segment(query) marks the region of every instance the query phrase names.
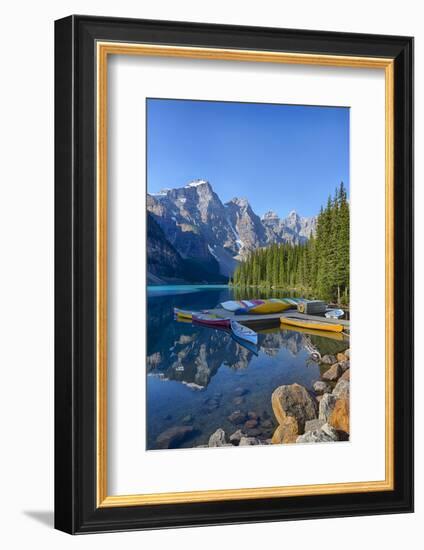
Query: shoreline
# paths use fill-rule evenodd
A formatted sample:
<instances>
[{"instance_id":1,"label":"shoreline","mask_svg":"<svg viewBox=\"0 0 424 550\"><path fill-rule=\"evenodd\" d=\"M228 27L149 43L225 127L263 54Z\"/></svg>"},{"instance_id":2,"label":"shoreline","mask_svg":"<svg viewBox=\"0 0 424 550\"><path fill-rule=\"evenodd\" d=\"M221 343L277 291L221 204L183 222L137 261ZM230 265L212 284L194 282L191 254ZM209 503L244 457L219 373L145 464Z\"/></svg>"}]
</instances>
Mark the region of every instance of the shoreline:
<instances>
[{"instance_id":1,"label":"shoreline","mask_svg":"<svg viewBox=\"0 0 424 550\"><path fill-rule=\"evenodd\" d=\"M270 419L261 419L255 412L236 410L228 417L234 425L234 433L228 434L221 427L211 434L207 445L198 445L197 448L214 447L312 443L348 441L350 436L350 348L346 348L343 352L323 356L320 361L320 377L313 385L312 391L297 383L279 386L272 392L271 399L272 407L277 425L271 437L264 437L260 427L265 423L270 427Z\"/></svg>"}]
</instances>

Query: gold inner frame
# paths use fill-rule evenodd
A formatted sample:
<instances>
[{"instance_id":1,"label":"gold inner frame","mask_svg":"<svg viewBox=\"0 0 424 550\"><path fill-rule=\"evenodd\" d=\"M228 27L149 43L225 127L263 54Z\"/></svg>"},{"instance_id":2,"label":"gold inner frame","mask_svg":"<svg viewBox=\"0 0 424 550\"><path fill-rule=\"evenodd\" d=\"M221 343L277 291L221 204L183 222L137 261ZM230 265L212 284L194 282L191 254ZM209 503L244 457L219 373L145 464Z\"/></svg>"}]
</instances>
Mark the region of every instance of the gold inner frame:
<instances>
[{"instance_id":1,"label":"gold inner frame","mask_svg":"<svg viewBox=\"0 0 424 550\"><path fill-rule=\"evenodd\" d=\"M394 378L393 374L394 346L394 155L394 59L381 58L323 55L245 50L170 46L98 41L96 45L97 65L97 245L97 391L97 507L110 507L214 501L365 492L394 490ZM308 65L384 69L385 73L385 220L386 314L385 360L386 364L385 390L385 480L292 486L260 487L252 488L108 496L107 489L107 64L109 55L128 55L170 57Z\"/></svg>"}]
</instances>

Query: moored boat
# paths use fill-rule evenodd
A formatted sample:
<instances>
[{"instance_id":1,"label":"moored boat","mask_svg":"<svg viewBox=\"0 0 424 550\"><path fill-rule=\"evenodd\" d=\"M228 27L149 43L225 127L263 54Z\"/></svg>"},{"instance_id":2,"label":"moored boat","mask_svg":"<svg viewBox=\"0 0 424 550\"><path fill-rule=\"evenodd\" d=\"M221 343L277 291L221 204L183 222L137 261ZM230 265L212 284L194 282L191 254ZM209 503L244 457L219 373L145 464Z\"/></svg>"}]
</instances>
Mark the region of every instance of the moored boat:
<instances>
[{"instance_id":1,"label":"moored boat","mask_svg":"<svg viewBox=\"0 0 424 550\"><path fill-rule=\"evenodd\" d=\"M188 319L192 320L193 313L192 311L184 310L174 307L174 315L179 318Z\"/></svg>"},{"instance_id":2,"label":"moored boat","mask_svg":"<svg viewBox=\"0 0 424 550\"><path fill-rule=\"evenodd\" d=\"M230 326L233 333L236 337L249 342L253 344L257 345L258 341L258 336L256 332L249 328L237 322L238 321L230 320Z\"/></svg>"},{"instance_id":3,"label":"moored boat","mask_svg":"<svg viewBox=\"0 0 424 550\"><path fill-rule=\"evenodd\" d=\"M196 324L205 325L210 327L225 328L230 328L230 318L224 318L218 317L214 315L197 313L192 313L192 322Z\"/></svg>"},{"instance_id":4,"label":"moored boat","mask_svg":"<svg viewBox=\"0 0 424 550\"><path fill-rule=\"evenodd\" d=\"M280 322L282 325L286 325L295 327L306 328L331 332L337 332L335 333L343 332L344 328L342 324L328 323L319 321L293 318L294 317L280 317Z\"/></svg>"},{"instance_id":5,"label":"moored boat","mask_svg":"<svg viewBox=\"0 0 424 550\"><path fill-rule=\"evenodd\" d=\"M237 301L233 300L226 301L221 303L220 306L224 309L236 315L253 314L266 314L279 313L295 307L295 302L292 300L283 298L283 299L272 298L270 299L264 299L242 300Z\"/></svg>"},{"instance_id":6,"label":"moored boat","mask_svg":"<svg viewBox=\"0 0 424 550\"><path fill-rule=\"evenodd\" d=\"M294 331L302 333L306 335L319 336L331 339L335 341L341 341L348 340L348 336L343 332L330 332L326 330L317 330L311 327L305 328L286 325L282 328L289 331Z\"/></svg>"},{"instance_id":7,"label":"moored boat","mask_svg":"<svg viewBox=\"0 0 424 550\"><path fill-rule=\"evenodd\" d=\"M231 338L239 345L245 348L249 351L253 353L254 355L258 356L258 349L257 345L238 337L231 331L230 332Z\"/></svg>"},{"instance_id":8,"label":"moored boat","mask_svg":"<svg viewBox=\"0 0 424 550\"><path fill-rule=\"evenodd\" d=\"M331 318L338 319L344 316L344 311L341 309L330 309L326 311L325 316L327 318Z\"/></svg>"}]
</instances>

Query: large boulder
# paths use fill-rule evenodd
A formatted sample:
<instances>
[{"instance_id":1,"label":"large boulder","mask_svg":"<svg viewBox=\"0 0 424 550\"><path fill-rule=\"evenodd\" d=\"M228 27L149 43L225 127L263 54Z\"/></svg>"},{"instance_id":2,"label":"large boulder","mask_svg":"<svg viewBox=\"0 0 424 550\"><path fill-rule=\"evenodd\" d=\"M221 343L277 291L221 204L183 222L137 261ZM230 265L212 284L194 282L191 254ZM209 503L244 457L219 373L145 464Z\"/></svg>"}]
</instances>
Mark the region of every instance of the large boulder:
<instances>
[{"instance_id":1,"label":"large boulder","mask_svg":"<svg viewBox=\"0 0 424 550\"><path fill-rule=\"evenodd\" d=\"M330 381L335 381L339 379L343 372L342 368L339 363L334 363L322 376L323 380Z\"/></svg>"},{"instance_id":2,"label":"large boulder","mask_svg":"<svg viewBox=\"0 0 424 550\"><path fill-rule=\"evenodd\" d=\"M348 368L343 374L340 378L340 380L343 380L350 381L350 369Z\"/></svg>"},{"instance_id":3,"label":"large boulder","mask_svg":"<svg viewBox=\"0 0 424 550\"><path fill-rule=\"evenodd\" d=\"M328 423L336 429L348 433L350 432L349 427L349 399L338 399L335 404L334 408L331 414Z\"/></svg>"},{"instance_id":4,"label":"large boulder","mask_svg":"<svg viewBox=\"0 0 424 550\"><path fill-rule=\"evenodd\" d=\"M336 403L337 399L334 395L326 393L322 398L319 403L319 419L328 422L328 421Z\"/></svg>"},{"instance_id":5,"label":"large boulder","mask_svg":"<svg viewBox=\"0 0 424 550\"><path fill-rule=\"evenodd\" d=\"M346 361L348 358L345 354L340 352L341 353L337 353L336 357L338 362Z\"/></svg>"},{"instance_id":6,"label":"large boulder","mask_svg":"<svg viewBox=\"0 0 424 550\"><path fill-rule=\"evenodd\" d=\"M345 350L344 355L348 358L346 359L350 359L350 349L346 349L348 350Z\"/></svg>"},{"instance_id":7,"label":"large boulder","mask_svg":"<svg viewBox=\"0 0 424 550\"><path fill-rule=\"evenodd\" d=\"M336 430L327 423L326 422L319 430L309 431L302 435L297 438L296 443L309 443L332 442L340 440Z\"/></svg>"},{"instance_id":8,"label":"large boulder","mask_svg":"<svg viewBox=\"0 0 424 550\"><path fill-rule=\"evenodd\" d=\"M210 436L208 444L209 447L219 447L224 446L227 444L225 431L221 428L219 428Z\"/></svg>"},{"instance_id":9,"label":"large boulder","mask_svg":"<svg viewBox=\"0 0 424 550\"><path fill-rule=\"evenodd\" d=\"M174 426L166 430L159 435L156 440L156 449L163 449L174 448L188 438L194 431L193 426Z\"/></svg>"},{"instance_id":10,"label":"large boulder","mask_svg":"<svg viewBox=\"0 0 424 550\"><path fill-rule=\"evenodd\" d=\"M332 393L336 398L341 399L349 399L350 393L350 385L349 381L340 379L337 383Z\"/></svg>"},{"instance_id":11,"label":"large boulder","mask_svg":"<svg viewBox=\"0 0 424 550\"><path fill-rule=\"evenodd\" d=\"M297 438L299 434L299 430L297 420L293 417L286 417L282 424L278 425L273 435L271 440L273 444L280 444L295 443Z\"/></svg>"},{"instance_id":12,"label":"large boulder","mask_svg":"<svg viewBox=\"0 0 424 550\"><path fill-rule=\"evenodd\" d=\"M303 433L305 422L316 418L318 414L318 405L316 399L308 393L305 387L296 383L289 385L283 385L276 388L272 395L272 407L279 424L283 424L287 417L294 417L298 424L298 433Z\"/></svg>"}]
</instances>

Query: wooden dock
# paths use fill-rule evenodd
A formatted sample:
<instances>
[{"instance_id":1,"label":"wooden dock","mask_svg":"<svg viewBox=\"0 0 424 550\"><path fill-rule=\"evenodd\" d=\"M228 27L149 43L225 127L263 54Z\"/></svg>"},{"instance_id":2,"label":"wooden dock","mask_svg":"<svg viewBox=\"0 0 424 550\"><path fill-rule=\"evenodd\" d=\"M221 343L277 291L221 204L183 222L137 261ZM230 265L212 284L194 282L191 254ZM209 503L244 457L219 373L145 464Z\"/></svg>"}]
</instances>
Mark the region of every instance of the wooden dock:
<instances>
[{"instance_id":1,"label":"wooden dock","mask_svg":"<svg viewBox=\"0 0 424 550\"><path fill-rule=\"evenodd\" d=\"M257 314L237 315L222 308L209 309L208 312L222 318L229 318L251 327L263 327L263 328L280 325L280 317L290 317L304 320L319 321L334 324L339 324L344 326L348 330L350 326L350 321L337 319L331 319L314 315L309 315L300 313L296 310L286 310L285 312L269 314Z\"/></svg>"}]
</instances>

